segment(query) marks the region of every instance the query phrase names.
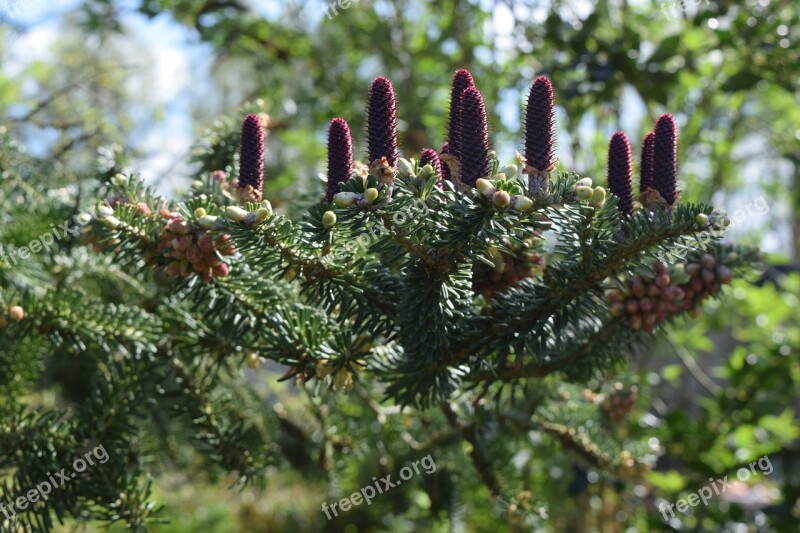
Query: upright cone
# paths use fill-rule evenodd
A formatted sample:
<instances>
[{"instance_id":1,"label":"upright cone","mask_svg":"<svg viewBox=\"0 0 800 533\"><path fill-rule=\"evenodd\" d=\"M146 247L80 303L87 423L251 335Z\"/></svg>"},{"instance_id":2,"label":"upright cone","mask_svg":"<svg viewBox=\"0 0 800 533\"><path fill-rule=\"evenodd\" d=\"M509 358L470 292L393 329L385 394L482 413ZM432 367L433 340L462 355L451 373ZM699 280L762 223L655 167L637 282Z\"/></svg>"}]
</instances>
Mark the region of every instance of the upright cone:
<instances>
[{"instance_id":1,"label":"upright cone","mask_svg":"<svg viewBox=\"0 0 800 533\"><path fill-rule=\"evenodd\" d=\"M655 188L669 207L674 205L677 198L677 127L672 114L665 113L656 121L653 157L653 179Z\"/></svg>"},{"instance_id":2,"label":"upright cone","mask_svg":"<svg viewBox=\"0 0 800 533\"><path fill-rule=\"evenodd\" d=\"M390 81L384 77L379 77L374 80L370 88L367 113L368 147L370 164L385 156L390 167L395 167L398 157L397 128L397 115L395 94Z\"/></svg>"},{"instance_id":3,"label":"upright cone","mask_svg":"<svg viewBox=\"0 0 800 533\"><path fill-rule=\"evenodd\" d=\"M477 88L471 87L463 93L461 103L461 136L460 181L465 184L474 187L478 179L486 177L489 172L489 150L488 125L485 107L483 99Z\"/></svg>"},{"instance_id":4,"label":"upright cone","mask_svg":"<svg viewBox=\"0 0 800 533\"><path fill-rule=\"evenodd\" d=\"M546 194L549 188L549 172L555 161L554 143L555 133L554 108L554 92L550 80L544 76L540 76L533 83L530 89L527 102L525 120L525 155L527 167L526 172L529 176L529 186L531 194L538 195Z\"/></svg>"},{"instance_id":5,"label":"upright cone","mask_svg":"<svg viewBox=\"0 0 800 533\"><path fill-rule=\"evenodd\" d=\"M339 184L348 180L351 175L353 154L352 149L352 141L349 127L346 121L341 118L334 118L331 122L328 134L328 169L325 199L331 201L334 195L339 192Z\"/></svg>"},{"instance_id":6,"label":"upright cone","mask_svg":"<svg viewBox=\"0 0 800 533\"><path fill-rule=\"evenodd\" d=\"M613 135L609 144L607 180L610 191L620 199L617 205L619 211L625 215L629 215L633 213L633 203L631 169L631 149L629 141L626 135L623 132L619 131Z\"/></svg>"},{"instance_id":7,"label":"upright cone","mask_svg":"<svg viewBox=\"0 0 800 533\"><path fill-rule=\"evenodd\" d=\"M461 107L460 103L464 92L468 89L475 86L473 78L469 71L465 69L459 69L454 75L451 88L448 133L447 139L449 154L459 158L461 154Z\"/></svg>"},{"instance_id":8,"label":"upright cone","mask_svg":"<svg viewBox=\"0 0 800 533\"><path fill-rule=\"evenodd\" d=\"M655 136L655 132L649 132L645 137L643 141L641 150L640 173L640 177L639 188L640 194L644 194L647 189L655 189L653 177L653 155Z\"/></svg>"},{"instance_id":9,"label":"upright cone","mask_svg":"<svg viewBox=\"0 0 800 533\"><path fill-rule=\"evenodd\" d=\"M265 130L260 118L254 114L248 114L243 121L241 132L240 151L240 161L238 183L240 199L246 201L260 201L262 195L265 145Z\"/></svg>"}]
</instances>

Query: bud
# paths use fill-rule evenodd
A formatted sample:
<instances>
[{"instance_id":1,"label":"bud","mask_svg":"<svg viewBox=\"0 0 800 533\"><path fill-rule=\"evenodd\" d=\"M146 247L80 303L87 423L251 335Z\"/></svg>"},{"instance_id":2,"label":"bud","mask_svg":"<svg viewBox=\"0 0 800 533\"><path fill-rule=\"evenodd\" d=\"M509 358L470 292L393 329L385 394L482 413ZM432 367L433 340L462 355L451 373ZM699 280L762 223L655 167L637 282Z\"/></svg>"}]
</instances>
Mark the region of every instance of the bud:
<instances>
[{"instance_id":1,"label":"bud","mask_svg":"<svg viewBox=\"0 0 800 533\"><path fill-rule=\"evenodd\" d=\"M476 182L476 187L480 194L486 198L487 200L492 198L496 190L493 184L487 179L483 178L479 178Z\"/></svg>"},{"instance_id":2,"label":"bud","mask_svg":"<svg viewBox=\"0 0 800 533\"><path fill-rule=\"evenodd\" d=\"M709 218L708 215L704 214L705 213L701 213L696 216L695 220L699 226L706 226L708 222Z\"/></svg>"},{"instance_id":3,"label":"bud","mask_svg":"<svg viewBox=\"0 0 800 533\"><path fill-rule=\"evenodd\" d=\"M219 217L209 215L205 215L198 220L198 224L203 228L208 229L212 229L215 225Z\"/></svg>"},{"instance_id":4,"label":"bud","mask_svg":"<svg viewBox=\"0 0 800 533\"><path fill-rule=\"evenodd\" d=\"M248 215L247 211L239 207L233 206L228 206L226 209L226 214L229 219L235 222L242 222L246 219Z\"/></svg>"},{"instance_id":5,"label":"bud","mask_svg":"<svg viewBox=\"0 0 800 533\"><path fill-rule=\"evenodd\" d=\"M8 315L10 319L15 321L19 321L23 320L25 315L22 306L11 306L8 311Z\"/></svg>"},{"instance_id":6,"label":"bud","mask_svg":"<svg viewBox=\"0 0 800 533\"><path fill-rule=\"evenodd\" d=\"M533 206L533 201L525 196L518 195L514 195L511 200L511 208L520 211L525 211L529 209Z\"/></svg>"},{"instance_id":7,"label":"bud","mask_svg":"<svg viewBox=\"0 0 800 533\"><path fill-rule=\"evenodd\" d=\"M596 208L600 208L604 205L606 198L606 190L602 187L599 186L594 189L591 199L592 206Z\"/></svg>"},{"instance_id":8,"label":"bud","mask_svg":"<svg viewBox=\"0 0 800 533\"><path fill-rule=\"evenodd\" d=\"M207 211L203 208L202 207L198 207L194 212L195 217L199 219L207 215Z\"/></svg>"},{"instance_id":9,"label":"bud","mask_svg":"<svg viewBox=\"0 0 800 533\"><path fill-rule=\"evenodd\" d=\"M370 188L365 191L363 196L364 200L370 203L374 202L378 197L379 195L379 191L375 188Z\"/></svg>"},{"instance_id":10,"label":"bud","mask_svg":"<svg viewBox=\"0 0 800 533\"><path fill-rule=\"evenodd\" d=\"M121 188L128 184L128 178L124 175L120 173L118 173L114 175L112 179L112 183L117 187Z\"/></svg>"},{"instance_id":11,"label":"bud","mask_svg":"<svg viewBox=\"0 0 800 533\"><path fill-rule=\"evenodd\" d=\"M325 227L329 229L335 225L337 221L337 215L332 211L326 211L322 217L322 222Z\"/></svg>"},{"instance_id":12,"label":"bud","mask_svg":"<svg viewBox=\"0 0 800 533\"><path fill-rule=\"evenodd\" d=\"M98 218L103 218L114 214L114 210L110 207L104 204L99 204L97 207L97 212Z\"/></svg>"},{"instance_id":13,"label":"bud","mask_svg":"<svg viewBox=\"0 0 800 533\"><path fill-rule=\"evenodd\" d=\"M258 209L252 213L254 219L256 223L262 223L272 215L272 210L264 207Z\"/></svg>"},{"instance_id":14,"label":"bud","mask_svg":"<svg viewBox=\"0 0 800 533\"><path fill-rule=\"evenodd\" d=\"M258 356L255 352L251 352L247 354L246 361L247 366L252 369L257 369L260 365L260 360Z\"/></svg>"},{"instance_id":15,"label":"bud","mask_svg":"<svg viewBox=\"0 0 800 533\"><path fill-rule=\"evenodd\" d=\"M430 176L434 174L434 167L429 164L425 164L420 170L418 177L424 180L426 180L430 178Z\"/></svg>"},{"instance_id":16,"label":"bud","mask_svg":"<svg viewBox=\"0 0 800 533\"><path fill-rule=\"evenodd\" d=\"M591 199L594 191L591 187L585 186L576 186L575 191L576 195L579 201L587 201Z\"/></svg>"},{"instance_id":17,"label":"bud","mask_svg":"<svg viewBox=\"0 0 800 533\"><path fill-rule=\"evenodd\" d=\"M399 158L397 162L397 166L399 173L400 177L406 178L412 176L414 172L413 166L410 161L405 158Z\"/></svg>"},{"instance_id":18,"label":"bud","mask_svg":"<svg viewBox=\"0 0 800 533\"><path fill-rule=\"evenodd\" d=\"M355 202L360 196L359 194L351 192L341 192L334 195L333 200L338 207L348 207L354 204Z\"/></svg>"},{"instance_id":19,"label":"bud","mask_svg":"<svg viewBox=\"0 0 800 533\"><path fill-rule=\"evenodd\" d=\"M587 187L591 188L593 183L591 178L587 177L581 179L576 182L576 187Z\"/></svg>"},{"instance_id":20,"label":"bud","mask_svg":"<svg viewBox=\"0 0 800 533\"><path fill-rule=\"evenodd\" d=\"M269 214L272 215L273 211L271 204L268 200L263 200L261 203L261 207L265 209L269 210Z\"/></svg>"},{"instance_id":21,"label":"bud","mask_svg":"<svg viewBox=\"0 0 800 533\"><path fill-rule=\"evenodd\" d=\"M123 223L119 219L113 216L105 216L102 220L105 226L110 229L115 229Z\"/></svg>"},{"instance_id":22,"label":"bud","mask_svg":"<svg viewBox=\"0 0 800 533\"><path fill-rule=\"evenodd\" d=\"M511 164L504 167L499 172L503 174L509 178L509 179L514 177L517 175L518 169L517 165Z\"/></svg>"},{"instance_id":23,"label":"bud","mask_svg":"<svg viewBox=\"0 0 800 533\"><path fill-rule=\"evenodd\" d=\"M76 220L78 224L84 226L90 223L92 219L92 216L88 213L79 213L81 214L77 215Z\"/></svg>"},{"instance_id":24,"label":"bud","mask_svg":"<svg viewBox=\"0 0 800 533\"><path fill-rule=\"evenodd\" d=\"M492 201L494 207L501 210L507 208L511 202L511 198L508 192L500 190L502 191L497 191L493 194Z\"/></svg>"},{"instance_id":25,"label":"bud","mask_svg":"<svg viewBox=\"0 0 800 533\"><path fill-rule=\"evenodd\" d=\"M507 176L501 172L499 172L493 176L492 179L493 180L498 180L505 181L507 180Z\"/></svg>"}]
</instances>

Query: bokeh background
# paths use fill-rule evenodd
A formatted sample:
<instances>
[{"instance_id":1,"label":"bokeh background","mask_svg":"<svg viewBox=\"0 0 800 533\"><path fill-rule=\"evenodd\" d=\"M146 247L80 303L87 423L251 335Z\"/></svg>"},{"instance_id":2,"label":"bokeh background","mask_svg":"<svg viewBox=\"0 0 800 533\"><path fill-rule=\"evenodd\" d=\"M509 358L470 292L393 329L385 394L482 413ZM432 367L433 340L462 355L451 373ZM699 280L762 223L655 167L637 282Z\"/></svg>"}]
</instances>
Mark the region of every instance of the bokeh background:
<instances>
[{"instance_id":1,"label":"bokeh background","mask_svg":"<svg viewBox=\"0 0 800 533\"><path fill-rule=\"evenodd\" d=\"M709 201L728 210L733 223L727 238L758 245L765 254L762 268L728 290L725 299L708 304L699 320L671 327L650 353L640 355L620 380L620 388L639 390L629 427L630 435L648 434L664 454L656 469L644 478L624 485L602 482L597 475L565 460L521 454L518 462L539 477L555 530L632 531L664 528L653 503L659 498L671 501L720 472L735 472L740 464L768 454L776 470L737 488L736 492L669 525L680 530L795 531L800 515L800 317L800 12L796 0L614 0L593 2L518 0L353 0L346 9L332 0L0 0L0 135L53 173L53 193L72 193L111 161L142 176L162 193L173 197L189 187L194 166L204 157L204 136L217 120L238 122L237 110L246 102L270 115L266 191L273 204L289 214L321 192L328 120L338 115L350 121L361 154L366 89L374 76L389 76L397 89L402 151L409 156L442 143L445 132L450 77L456 68L469 68L489 107L492 144L503 160L511 161L521 142L523 100L531 80L544 73L556 87L559 158L563 167L603 181L607 140L619 128L632 139L641 139L661 112L673 112L680 127L679 160L684 199ZM319 509L325 488L296 473L271 473L268 487L231 490L229 481L164 465L155 492L171 522L156 531L273 531L327 528ZM478 490L460 496L465 505L459 516L436 509L419 493L389 498L358 519L365 528L404 530L414 523L427 529L486 530L493 526L492 509L467 505L482 498Z\"/></svg>"}]
</instances>

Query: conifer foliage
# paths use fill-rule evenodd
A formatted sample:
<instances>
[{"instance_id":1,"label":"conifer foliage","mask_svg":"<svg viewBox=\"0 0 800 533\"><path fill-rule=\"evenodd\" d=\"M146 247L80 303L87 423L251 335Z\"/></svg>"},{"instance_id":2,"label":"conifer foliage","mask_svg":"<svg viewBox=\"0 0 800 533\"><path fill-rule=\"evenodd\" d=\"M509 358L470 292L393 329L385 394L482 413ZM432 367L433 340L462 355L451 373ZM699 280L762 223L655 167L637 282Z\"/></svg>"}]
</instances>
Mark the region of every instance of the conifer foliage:
<instances>
[{"instance_id":1,"label":"conifer foliage","mask_svg":"<svg viewBox=\"0 0 800 533\"><path fill-rule=\"evenodd\" d=\"M373 81L367 104L368 161L354 161L349 126L339 117L329 124L327 188L298 222L273 211L264 187L265 117L248 112L238 132L238 121L225 122L203 152L207 165L181 201L166 201L144 186L137 176L111 172L98 205L80 215L86 223L81 236L112 264L142 282L142 305L88 303L74 310L57 304L53 294L21 291L0 293L0 367L16 366L14 347L43 336L77 355L91 349L95 392L79 406L86 420L106 420L97 429L117 453L136 455L136 427L191 436L194 448L218 467L246 480L263 473L266 466L322 468L325 480L337 475L331 454L343 458L350 445L324 427L303 428L280 411L263 409L266 401L241 378L242 367L269 360L281 366L283 378L314 396L315 421L336 416L337 396L365 397L368 412L383 417L379 402L407 407L402 416L427 421L409 430L419 442L428 440L431 422L447 428L449 437L431 444L433 454L462 439L468 442L475 476L508 516L523 514L526 525L540 515L517 475L506 471L516 438L490 438L482 429L486 423L512 436L538 430L610 476L630 475L648 467L646 446L627 440L608 424L602 400L566 405L562 391L617 368L663 326L686 313L697 313L704 298L713 297L755 256L750 250L718 243L728 218L710 205L681 203L676 184L677 129L671 115L662 116L643 151L640 195L633 196L630 143L621 131L615 134L609 147L608 188L556 166L553 86L547 78L537 77L530 90L524 124L525 155L501 165L490 148L485 103L468 71L454 75L447 150L400 155L397 140L398 103L388 78ZM138 463L125 467L125 454L104 471L120 482L105 494L90 494L89 485L74 485L99 510L94 516L137 526L150 523L152 511ZM50 430L55 414L10 405L11 423L33 428L0 448L18 447L16 464L23 464L14 486L3 495L11 497L45 473L32 467L36 440ZM75 492L66 491L20 518L47 530L54 516L80 512ZM55 465L77 455L91 439L92 430L76 422L72 437L50 455ZM239 146L238 182L230 176L236 156L229 148L235 138ZM163 408L176 414L169 422L158 414ZM662 201L648 200L651 184ZM102 415L101 405L115 405L113 413ZM32 384L36 369L26 363ZM513 403L517 417L504 415Z\"/></svg>"}]
</instances>

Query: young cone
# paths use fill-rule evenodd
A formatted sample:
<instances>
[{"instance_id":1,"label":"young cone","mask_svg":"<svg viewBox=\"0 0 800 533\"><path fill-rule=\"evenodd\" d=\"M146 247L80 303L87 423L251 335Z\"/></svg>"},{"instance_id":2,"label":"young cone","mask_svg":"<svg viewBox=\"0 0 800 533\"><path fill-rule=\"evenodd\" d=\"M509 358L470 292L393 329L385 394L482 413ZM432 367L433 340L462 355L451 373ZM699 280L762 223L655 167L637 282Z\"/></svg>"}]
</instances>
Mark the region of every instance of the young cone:
<instances>
[{"instance_id":1,"label":"young cone","mask_svg":"<svg viewBox=\"0 0 800 533\"><path fill-rule=\"evenodd\" d=\"M388 164L393 168L396 164L398 156L396 103L394 91L390 81L384 77L377 77L370 87L368 103L367 118L369 164L386 157Z\"/></svg>"},{"instance_id":2,"label":"young cone","mask_svg":"<svg viewBox=\"0 0 800 533\"><path fill-rule=\"evenodd\" d=\"M461 120L461 108L460 103L464 92L475 85L472 75L465 69L459 69L455 74L453 78L450 99L450 104L448 130L447 142L449 143L449 153L458 158L461 156L461 132L460 128Z\"/></svg>"},{"instance_id":3,"label":"young cone","mask_svg":"<svg viewBox=\"0 0 800 533\"><path fill-rule=\"evenodd\" d=\"M265 132L260 118L254 114L248 114L242 123L240 147L240 162L238 184L241 199L260 201L262 194L265 144Z\"/></svg>"},{"instance_id":4,"label":"young cone","mask_svg":"<svg viewBox=\"0 0 800 533\"><path fill-rule=\"evenodd\" d=\"M439 153L442 171L443 172L442 176L442 180L453 181L450 165L448 161L452 156L450 150L449 142L444 142L441 148Z\"/></svg>"},{"instance_id":5,"label":"young cone","mask_svg":"<svg viewBox=\"0 0 800 533\"><path fill-rule=\"evenodd\" d=\"M642 194L648 189L655 189L653 178L653 153L655 138L655 132L649 132L645 137L643 141L641 150L640 173L640 181L639 186L640 194Z\"/></svg>"},{"instance_id":6,"label":"young cone","mask_svg":"<svg viewBox=\"0 0 800 533\"><path fill-rule=\"evenodd\" d=\"M616 131L609 142L607 180L610 191L620 199L617 205L619 211L625 215L631 215L633 211L632 181L631 178L631 149L629 141L626 135L620 131Z\"/></svg>"},{"instance_id":7,"label":"young cone","mask_svg":"<svg viewBox=\"0 0 800 533\"><path fill-rule=\"evenodd\" d=\"M489 172L489 150L488 125L483 98L477 88L472 87L463 92L461 104L461 136L460 181L465 184L474 187L477 180L486 177Z\"/></svg>"},{"instance_id":8,"label":"young cone","mask_svg":"<svg viewBox=\"0 0 800 533\"><path fill-rule=\"evenodd\" d=\"M533 83L530 89L527 102L525 120L525 156L528 169L526 169L530 177L530 187L531 193L542 194L546 193L549 187L549 170L555 162L554 143L555 134L554 109L554 92L550 80L544 76L540 76Z\"/></svg>"},{"instance_id":9,"label":"young cone","mask_svg":"<svg viewBox=\"0 0 800 533\"><path fill-rule=\"evenodd\" d=\"M352 152L352 141L349 127L346 121L341 118L334 118L331 122L328 135L328 164L327 185L326 189L325 200L331 201L334 195L339 192L339 184L348 180L351 174L353 153Z\"/></svg>"},{"instance_id":10,"label":"young cone","mask_svg":"<svg viewBox=\"0 0 800 533\"><path fill-rule=\"evenodd\" d=\"M672 115L665 113L658 120L656 124L653 154L653 178L654 186L668 206L674 205L677 198L676 184L677 180L677 126Z\"/></svg>"},{"instance_id":11,"label":"young cone","mask_svg":"<svg viewBox=\"0 0 800 533\"><path fill-rule=\"evenodd\" d=\"M443 171L441 162L438 155L435 150L429 148L425 148L421 153L420 158L420 167L422 167L429 163L432 166L438 177L437 183L443 181Z\"/></svg>"}]
</instances>

